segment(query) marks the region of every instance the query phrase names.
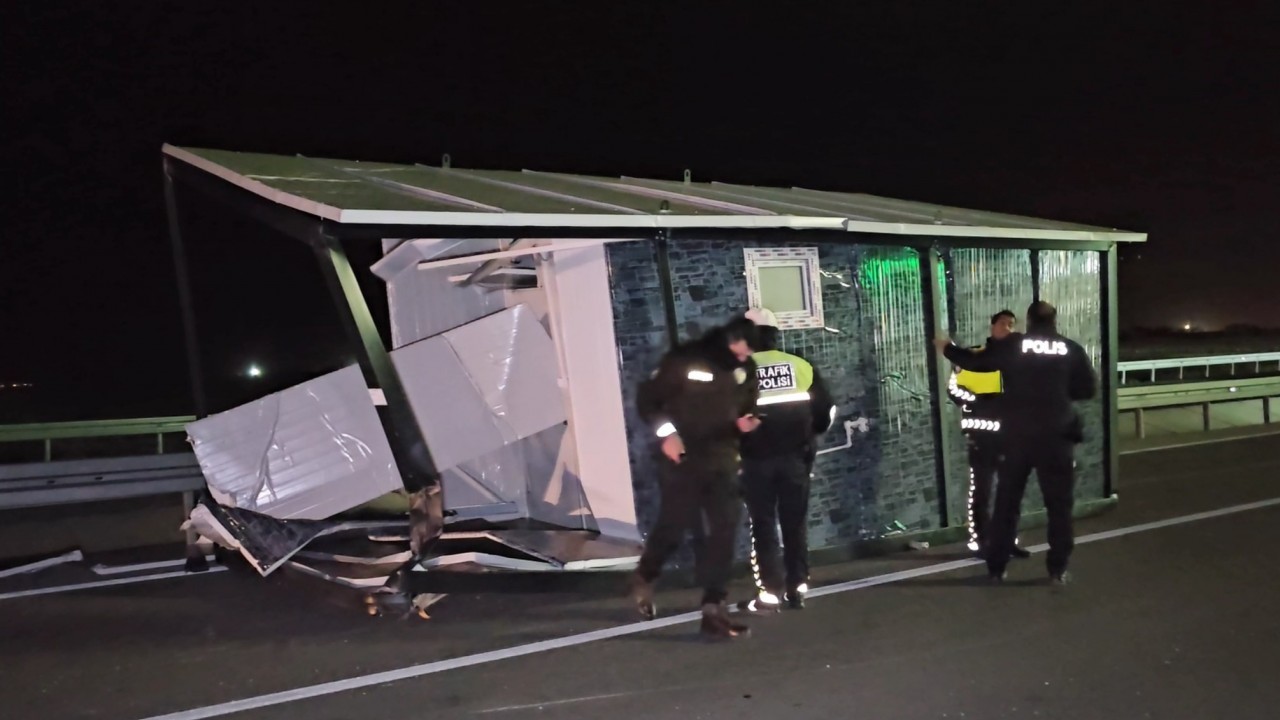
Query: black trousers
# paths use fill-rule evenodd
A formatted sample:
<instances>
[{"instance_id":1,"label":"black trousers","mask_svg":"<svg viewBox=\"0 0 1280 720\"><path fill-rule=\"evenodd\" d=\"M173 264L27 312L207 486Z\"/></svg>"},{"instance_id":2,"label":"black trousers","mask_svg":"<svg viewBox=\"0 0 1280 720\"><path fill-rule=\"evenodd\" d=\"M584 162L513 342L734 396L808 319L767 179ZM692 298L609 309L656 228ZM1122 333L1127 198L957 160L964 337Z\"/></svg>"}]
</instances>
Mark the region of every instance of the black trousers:
<instances>
[{"instance_id":1,"label":"black trousers","mask_svg":"<svg viewBox=\"0 0 1280 720\"><path fill-rule=\"evenodd\" d=\"M706 522L706 535L696 558L698 575L704 590L703 603L718 603L725 600L732 569L736 531L743 515L738 479L739 464L736 450L732 452L690 452L679 464L673 463L664 456L659 458L661 499L658 518L646 541L638 568L639 575L651 583L660 576L665 562L681 545L687 532Z\"/></svg>"},{"instance_id":2,"label":"black trousers","mask_svg":"<svg viewBox=\"0 0 1280 720\"><path fill-rule=\"evenodd\" d=\"M997 482L997 475L1001 452L1000 444L1001 438L997 433L985 431L972 431L967 438L969 466L971 473L968 509L971 541L975 541L980 545L986 545L989 540L989 528L992 516L992 495Z\"/></svg>"},{"instance_id":3,"label":"black trousers","mask_svg":"<svg viewBox=\"0 0 1280 720\"><path fill-rule=\"evenodd\" d=\"M1048 571L1053 575L1065 571L1074 545L1073 528L1074 484L1073 443L1063 436L1033 436L1006 437L1003 448L1004 456L999 468L999 479L987 561L989 571L996 574L1004 571L1014 545L1022 500L1031 471L1035 469L1047 512L1049 549L1046 561Z\"/></svg>"},{"instance_id":4,"label":"black trousers","mask_svg":"<svg viewBox=\"0 0 1280 720\"><path fill-rule=\"evenodd\" d=\"M743 491L750 516L753 547L752 563L758 589L780 596L785 591L790 591L807 582L809 570L807 552L807 519L810 491L811 460L803 453L761 458L744 458L742 479ZM778 528L780 524L782 537L782 555L780 563Z\"/></svg>"}]
</instances>

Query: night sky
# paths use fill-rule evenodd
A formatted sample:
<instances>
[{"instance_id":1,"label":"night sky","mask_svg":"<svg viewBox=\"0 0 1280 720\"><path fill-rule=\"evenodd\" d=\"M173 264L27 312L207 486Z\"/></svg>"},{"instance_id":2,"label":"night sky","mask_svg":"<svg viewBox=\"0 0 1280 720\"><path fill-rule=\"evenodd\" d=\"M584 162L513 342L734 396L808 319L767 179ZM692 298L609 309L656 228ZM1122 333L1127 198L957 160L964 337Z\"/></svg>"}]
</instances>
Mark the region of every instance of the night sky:
<instances>
[{"instance_id":1,"label":"night sky","mask_svg":"<svg viewBox=\"0 0 1280 720\"><path fill-rule=\"evenodd\" d=\"M1272 276L1280 258L1280 86L1274 3L1229 2L1180 11L1173 3L1007 4L894 2L875 12L833 2L828 9L751 14L740 3L692 14L682 4L584 3L562 13L475 3L458 13L420 2L416 13L382 14L367 2L320 10L320 4L254 3L251 10L200 10L195 3L54 3L7 4L0 14L5 129L0 135L6 198L0 218L0 380L36 382L42 395L0 394L0 422L180 413L190 410L181 328L163 202L160 146L163 142L239 150L437 164L447 151L457 166L679 178L690 167L696 180L817 187L1032 215L1147 232L1151 242L1122 252L1122 322L1126 325L1278 325ZM340 341L311 258L300 244L191 200L197 310L211 380L251 396L297 375L337 366ZM254 361L272 372L258 382L236 376Z\"/></svg>"}]
</instances>

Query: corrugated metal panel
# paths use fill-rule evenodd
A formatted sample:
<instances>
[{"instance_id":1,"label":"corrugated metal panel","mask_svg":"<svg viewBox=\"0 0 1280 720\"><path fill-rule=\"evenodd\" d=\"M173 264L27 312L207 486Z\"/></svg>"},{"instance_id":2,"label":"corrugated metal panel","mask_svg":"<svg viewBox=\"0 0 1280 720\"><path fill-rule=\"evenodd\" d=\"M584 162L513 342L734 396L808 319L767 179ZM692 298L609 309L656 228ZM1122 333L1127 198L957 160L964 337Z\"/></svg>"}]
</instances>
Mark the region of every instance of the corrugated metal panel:
<instances>
[{"instance_id":1,"label":"corrugated metal panel","mask_svg":"<svg viewBox=\"0 0 1280 720\"><path fill-rule=\"evenodd\" d=\"M552 193L540 193L522 186L512 187L488 180L464 170L445 169L422 166L391 165L367 163L346 163L342 167L371 179L382 179L466 199L470 201L498 208L505 212L524 213L564 213L615 214L623 211L576 200L572 198Z\"/></svg>"},{"instance_id":2,"label":"corrugated metal panel","mask_svg":"<svg viewBox=\"0 0 1280 720\"><path fill-rule=\"evenodd\" d=\"M855 196L833 194L815 196L801 193L793 189L771 188L714 183L713 186L719 188L729 188L748 197L765 198L820 208L826 213L834 214L851 219L873 222L900 223L931 223L934 219L934 215L908 211L879 210L858 206L850 200Z\"/></svg>"},{"instance_id":3,"label":"corrugated metal panel","mask_svg":"<svg viewBox=\"0 0 1280 720\"><path fill-rule=\"evenodd\" d=\"M457 211L459 207L441 202L433 202L383 188L322 162L303 157L276 156L253 153L240 153L215 150L194 149L189 152L275 190L337 208L357 208L371 210L400 210L434 212Z\"/></svg>"},{"instance_id":4,"label":"corrugated metal panel","mask_svg":"<svg viewBox=\"0 0 1280 720\"><path fill-rule=\"evenodd\" d=\"M529 172L469 170L464 171L475 176L505 183L511 187L524 187L557 194L649 214L658 214L661 200L638 196L623 189L587 183L571 176ZM669 207L672 214L689 215L708 214L706 210L697 206L672 202Z\"/></svg>"},{"instance_id":5,"label":"corrugated metal panel","mask_svg":"<svg viewBox=\"0 0 1280 720\"><path fill-rule=\"evenodd\" d=\"M1014 228L1026 228L1109 231L1105 228L1013 215L966 209L864 194L839 193L801 188L793 188L795 194L809 198L826 198L849 208L872 215L900 214L915 217L918 221L931 222L938 221L944 224Z\"/></svg>"},{"instance_id":6,"label":"corrugated metal panel","mask_svg":"<svg viewBox=\"0 0 1280 720\"><path fill-rule=\"evenodd\" d=\"M849 217L847 213L823 207L817 204L806 203L801 199L788 197L785 193L776 198L770 197L763 193L750 193L754 188L715 183L691 183L624 177L623 182L627 184L686 194L715 201L748 204L780 214L816 216Z\"/></svg>"}]
</instances>

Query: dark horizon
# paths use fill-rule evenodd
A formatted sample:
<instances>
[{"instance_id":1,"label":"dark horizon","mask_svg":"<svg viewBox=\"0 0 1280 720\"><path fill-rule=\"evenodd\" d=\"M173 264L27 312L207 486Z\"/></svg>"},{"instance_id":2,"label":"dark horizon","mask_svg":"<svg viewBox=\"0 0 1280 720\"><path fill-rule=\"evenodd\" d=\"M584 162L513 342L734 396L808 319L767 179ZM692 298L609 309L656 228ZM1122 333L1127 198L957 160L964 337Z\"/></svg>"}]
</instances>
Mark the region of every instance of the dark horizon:
<instances>
[{"instance_id":1,"label":"dark horizon","mask_svg":"<svg viewBox=\"0 0 1280 720\"><path fill-rule=\"evenodd\" d=\"M1268 298L1280 247L1269 239L1278 223L1280 101L1269 72L1279 58L1262 3L1238 2L1231 12L1201 13L1158 7L1018 11L896 6L872 13L840 6L820 14L797 12L756 28L743 14L707 16L655 8L599 7L565 16L521 7L500 15L428 7L397 18L363 6L358 13L280 7L182 12L48 4L5 11L3 47L11 131L0 139L9 192L0 259L0 382L60 383L78 413L111 418L113 407L166 407L190 396L163 199L159 149L164 142L248 151L435 164L446 151L459 166L677 178L689 167L696 179L843 190L1148 232L1150 242L1121 250L1121 320L1124 327L1276 325ZM288 240L250 222L197 206L191 248L206 374L232 388L250 362L273 369L259 387L340 363L341 344L309 257Z\"/></svg>"}]
</instances>

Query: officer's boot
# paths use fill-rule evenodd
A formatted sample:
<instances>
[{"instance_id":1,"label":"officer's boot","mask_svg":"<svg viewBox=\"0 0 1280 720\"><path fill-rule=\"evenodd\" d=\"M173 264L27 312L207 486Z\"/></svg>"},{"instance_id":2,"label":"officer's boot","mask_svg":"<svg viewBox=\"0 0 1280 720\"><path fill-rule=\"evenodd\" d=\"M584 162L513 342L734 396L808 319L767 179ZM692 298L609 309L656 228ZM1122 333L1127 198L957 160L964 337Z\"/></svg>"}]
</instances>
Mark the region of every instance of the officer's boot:
<instances>
[{"instance_id":1,"label":"officer's boot","mask_svg":"<svg viewBox=\"0 0 1280 720\"><path fill-rule=\"evenodd\" d=\"M748 636L750 631L748 626L733 622L729 617L726 605L722 603L706 603L702 605L701 633L704 639L711 640L728 640Z\"/></svg>"},{"instance_id":2,"label":"officer's boot","mask_svg":"<svg viewBox=\"0 0 1280 720\"><path fill-rule=\"evenodd\" d=\"M737 603L736 607L739 612L754 614L769 614L778 612L781 608L782 603L778 596L766 590L760 590L752 600L741 601Z\"/></svg>"},{"instance_id":3,"label":"officer's boot","mask_svg":"<svg viewBox=\"0 0 1280 720\"><path fill-rule=\"evenodd\" d=\"M1025 559L1030 557L1031 553L1020 545L1019 540L1015 538L1015 541L1012 549L1010 553L1012 558L1021 559Z\"/></svg>"},{"instance_id":4,"label":"officer's boot","mask_svg":"<svg viewBox=\"0 0 1280 720\"><path fill-rule=\"evenodd\" d=\"M785 595L785 601L788 608L792 610L800 610L805 608L805 596L808 590L807 582L789 589Z\"/></svg>"},{"instance_id":5,"label":"officer's boot","mask_svg":"<svg viewBox=\"0 0 1280 720\"><path fill-rule=\"evenodd\" d=\"M638 571L631 575L629 583L629 594L642 617L646 620L653 620L656 615L656 608L654 600L654 586L652 582L644 578Z\"/></svg>"}]
</instances>

